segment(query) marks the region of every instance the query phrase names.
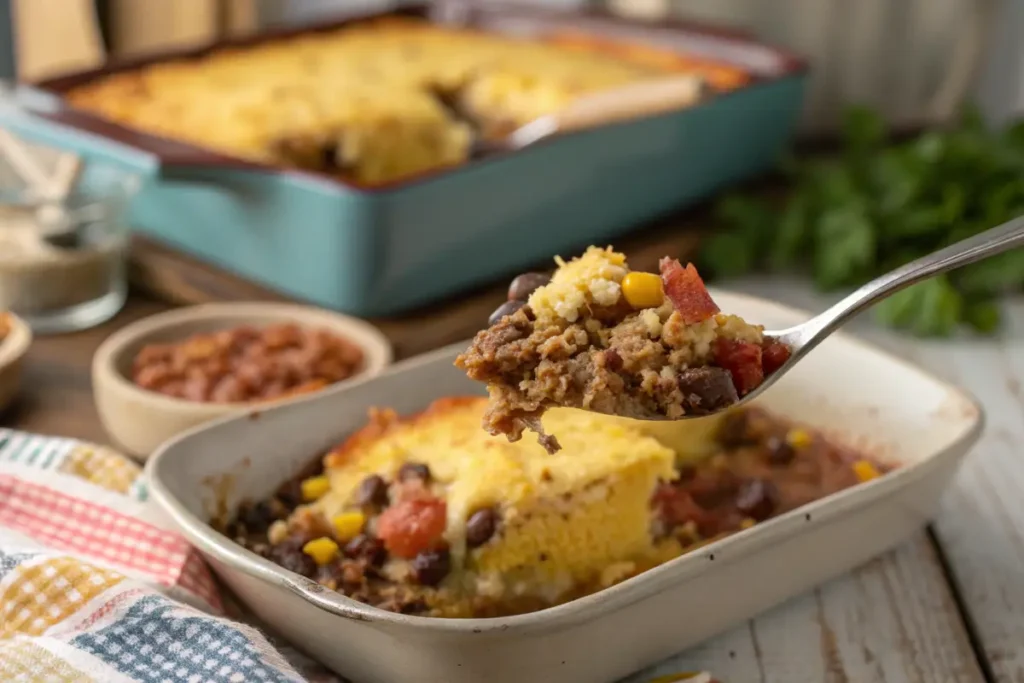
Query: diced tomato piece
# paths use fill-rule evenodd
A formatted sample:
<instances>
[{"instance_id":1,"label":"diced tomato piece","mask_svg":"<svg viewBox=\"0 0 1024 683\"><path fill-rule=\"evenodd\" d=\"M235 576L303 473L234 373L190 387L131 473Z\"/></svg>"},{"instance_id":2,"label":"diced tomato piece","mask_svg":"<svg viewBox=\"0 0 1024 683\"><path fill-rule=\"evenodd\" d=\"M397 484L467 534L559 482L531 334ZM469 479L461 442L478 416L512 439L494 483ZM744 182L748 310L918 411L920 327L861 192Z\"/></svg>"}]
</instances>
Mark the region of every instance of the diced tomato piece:
<instances>
[{"instance_id":1,"label":"diced tomato piece","mask_svg":"<svg viewBox=\"0 0 1024 683\"><path fill-rule=\"evenodd\" d=\"M703 511L693 500L689 493L670 483L663 482L658 485L652 498L652 505L658 516L665 522L671 525L678 525L697 518Z\"/></svg>"},{"instance_id":2,"label":"diced tomato piece","mask_svg":"<svg viewBox=\"0 0 1024 683\"><path fill-rule=\"evenodd\" d=\"M713 351L715 364L726 369L731 373L737 392L741 396L751 391L762 383L764 378L764 371L762 367L762 350L760 345L719 338L714 341Z\"/></svg>"},{"instance_id":3,"label":"diced tomato piece","mask_svg":"<svg viewBox=\"0 0 1024 683\"><path fill-rule=\"evenodd\" d=\"M666 257L661 260L659 265L665 293L686 324L693 324L702 322L720 311L708 292L699 274L693 265L689 264L684 268L678 260Z\"/></svg>"},{"instance_id":4,"label":"diced tomato piece","mask_svg":"<svg viewBox=\"0 0 1024 683\"><path fill-rule=\"evenodd\" d=\"M680 526L692 521L697 527L699 532L705 536L715 535L717 527L716 516L698 505L688 491L678 486L663 482L658 486L652 498L652 506L657 517L670 527Z\"/></svg>"},{"instance_id":5,"label":"diced tomato piece","mask_svg":"<svg viewBox=\"0 0 1024 683\"><path fill-rule=\"evenodd\" d=\"M440 541L446 526L446 502L437 498L424 498L405 499L386 509L377 520L376 532L390 554L400 558L411 559L423 551L431 549Z\"/></svg>"},{"instance_id":6,"label":"diced tomato piece","mask_svg":"<svg viewBox=\"0 0 1024 683\"><path fill-rule=\"evenodd\" d=\"M775 340L766 340L762 347L762 368L765 375L770 375L780 368L789 358L791 354L789 347L782 343Z\"/></svg>"}]
</instances>

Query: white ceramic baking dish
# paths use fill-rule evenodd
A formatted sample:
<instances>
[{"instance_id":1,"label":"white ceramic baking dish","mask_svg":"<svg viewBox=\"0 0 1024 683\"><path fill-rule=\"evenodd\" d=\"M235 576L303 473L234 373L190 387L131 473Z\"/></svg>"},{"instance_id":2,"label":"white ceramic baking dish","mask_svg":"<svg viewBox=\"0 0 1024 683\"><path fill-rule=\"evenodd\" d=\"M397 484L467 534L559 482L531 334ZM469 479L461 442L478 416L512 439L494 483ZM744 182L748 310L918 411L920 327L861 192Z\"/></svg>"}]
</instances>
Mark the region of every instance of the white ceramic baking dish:
<instances>
[{"instance_id":1,"label":"white ceramic baking dish","mask_svg":"<svg viewBox=\"0 0 1024 683\"><path fill-rule=\"evenodd\" d=\"M461 346L443 349L397 365L376 378L259 413L227 420L187 433L159 449L147 466L154 498L210 562L216 572L254 612L304 650L358 683L609 683L667 657L849 569L900 542L927 522L964 455L979 436L984 419L974 398L897 359L849 337L836 334L762 397L774 411L808 422L839 438L903 464L895 472L769 521L681 557L600 593L551 609L507 619L447 620L397 615L363 605L280 568L231 542L205 524L216 496L226 496L229 507L244 498L262 498L318 453L363 424L370 406L390 406L402 413L415 412L437 397L480 391L451 364ZM804 313L748 297L715 292L720 307L771 327L784 327L806 318Z\"/></svg>"}]
</instances>

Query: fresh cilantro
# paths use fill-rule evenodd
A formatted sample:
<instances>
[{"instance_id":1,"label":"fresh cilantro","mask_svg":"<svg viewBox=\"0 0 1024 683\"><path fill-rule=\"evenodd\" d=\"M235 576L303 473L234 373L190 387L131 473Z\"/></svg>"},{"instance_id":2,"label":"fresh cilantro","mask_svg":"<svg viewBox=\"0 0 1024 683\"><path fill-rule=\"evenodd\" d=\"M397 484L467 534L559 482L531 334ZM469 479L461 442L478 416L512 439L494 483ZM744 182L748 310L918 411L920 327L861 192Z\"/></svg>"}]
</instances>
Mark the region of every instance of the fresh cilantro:
<instances>
[{"instance_id":1,"label":"fresh cilantro","mask_svg":"<svg viewBox=\"0 0 1024 683\"><path fill-rule=\"evenodd\" d=\"M908 330L917 335L925 337L938 336L947 336L953 333L962 319L963 297L950 283L944 275L926 280L895 294L877 306L875 312L876 318L892 327Z\"/></svg>"},{"instance_id":2,"label":"fresh cilantro","mask_svg":"<svg viewBox=\"0 0 1024 683\"><path fill-rule=\"evenodd\" d=\"M840 153L825 159L786 158L779 167L794 189L787 200L774 204L739 194L722 198L715 216L721 228L707 240L700 258L709 276L733 277L758 269L774 271L808 270L819 289L851 288L925 254L988 229L1024 213L1024 120L1000 131L988 128L977 109L967 108L957 126L924 133L908 141L889 145L884 120L868 108L854 107L844 115L844 144ZM884 324L919 336L947 336L964 324L985 335L1000 327L999 295L1024 290L1024 249L1018 249L904 290L878 306L875 318Z\"/></svg>"},{"instance_id":3,"label":"fresh cilantro","mask_svg":"<svg viewBox=\"0 0 1024 683\"><path fill-rule=\"evenodd\" d=\"M875 259L875 234L871 222L862 207L853 204L832 209L818 217L815 243L814 275L816 284L824 291L855 284L864 279Z\"/></svg>"},{"instance_id":4,"label":"fresh cilantro","mask_svg":"<svg viewBox=\"0 0 1024 683\"><path fill-rule=\"evenodd\" d=\"M966 322L977 332L983 334L992 334L1001 327L1001 310L997 303L993 300L982 300L965 307L965 312Z\"/></svg>"}]
</instances>

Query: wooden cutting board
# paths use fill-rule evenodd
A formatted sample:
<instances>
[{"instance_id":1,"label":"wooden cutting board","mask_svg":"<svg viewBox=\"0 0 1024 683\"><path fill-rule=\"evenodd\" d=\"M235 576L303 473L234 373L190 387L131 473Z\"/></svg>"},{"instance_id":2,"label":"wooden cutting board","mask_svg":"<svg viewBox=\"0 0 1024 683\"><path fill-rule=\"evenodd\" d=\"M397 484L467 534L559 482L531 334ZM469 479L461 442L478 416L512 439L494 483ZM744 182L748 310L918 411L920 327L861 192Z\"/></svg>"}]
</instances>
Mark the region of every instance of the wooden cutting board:
<instances>
[{"instance_id":1,"label":"wooden cutting board","mask_svg":"<svg viewBox=\"0 0 1024 683\"><path fill-rule=\"evenodd\" d=\"M259 300L288 301L288 297L141 236L133 240L131 282L136 290L173 305L190 305L213 302ZM394 342L396 357L403 358L470 337L484 325L490 313L505 300L508 278L401 316L371 320ZM658 260L666 254L684 261L694 257L701 232L711 225L708 206L701 206L639 229L617 240L614 246L626 253L633 269L656 270ZM549 258L535 265L536 270L550 270L554 265Z\"/></svg>"}]
</instances>

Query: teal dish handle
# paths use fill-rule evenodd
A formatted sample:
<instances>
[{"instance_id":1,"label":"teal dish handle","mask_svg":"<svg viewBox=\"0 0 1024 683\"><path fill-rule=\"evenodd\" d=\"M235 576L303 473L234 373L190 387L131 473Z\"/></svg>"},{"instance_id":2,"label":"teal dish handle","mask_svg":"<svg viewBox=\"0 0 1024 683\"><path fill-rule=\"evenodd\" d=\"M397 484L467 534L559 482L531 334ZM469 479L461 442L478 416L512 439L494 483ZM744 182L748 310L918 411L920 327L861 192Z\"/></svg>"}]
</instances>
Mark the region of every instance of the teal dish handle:
<instances>
[{"instance_id":1,"label":"teal dish handle","mask_svg":"<svg viewBox=\"0 0 1024 683\"><path fill-rule=\"evenodd\" d=\"M153 177L159 174L162 164L157 155L140 148L114 142L98 133L81 127L74 122L72 113L65 110L57 98L38 90L22 86L8 94L0 108L0 125L29 142L72 152L79 155L87 162L98 162L119 167L143 177Z\"/></svg>"},{"instance_id":2,"label":"teal dish handle","mask_svg":"<svg viewBox=\"0 0 1024 683\"><path fill-rule=\"evenodd\" d=\"M19 86L0 106L0 124L27 141L75 153L88 162L96 162L121 168L145 179L180 180L198 181L203 174L195 172L207 167L228 170L263 169L252 163L198 149L178 142L128 130L98 118L69 109L57 96L29 86Z\"/></svg>"}]
</instances>

